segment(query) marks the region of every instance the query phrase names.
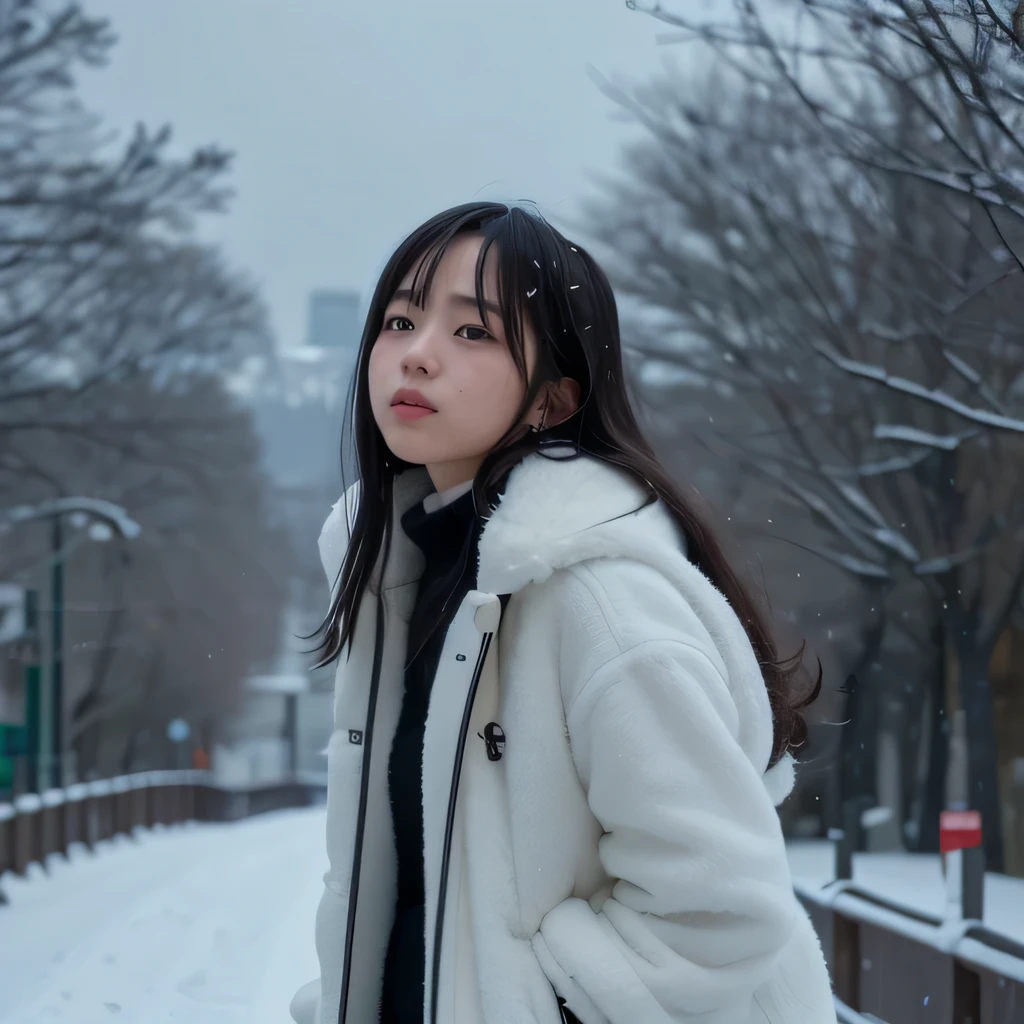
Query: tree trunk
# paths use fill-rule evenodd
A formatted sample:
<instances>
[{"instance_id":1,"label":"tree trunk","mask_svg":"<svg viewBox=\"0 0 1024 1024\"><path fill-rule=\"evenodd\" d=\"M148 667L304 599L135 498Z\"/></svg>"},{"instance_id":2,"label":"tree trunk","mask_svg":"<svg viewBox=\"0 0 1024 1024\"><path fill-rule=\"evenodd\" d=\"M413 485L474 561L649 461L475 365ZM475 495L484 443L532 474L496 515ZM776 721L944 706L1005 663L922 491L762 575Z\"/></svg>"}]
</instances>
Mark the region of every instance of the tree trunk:
<instances>
[{"instance_id":1,"label":"tree trunk","mask_svg":"<svg viewBox=\"0 0 1024 1024\"><path fill-rule=\"evenodd\" d=\"M914 829L916 839L911 848L918 852L936 853L939 849L939 816L945 805L945 784L948 762L949 727L947 701L946 627L941 612L937 611L928 639L926 650L933 655L921 679L921 687L924 697L916 711L920 720L919 741L913 756L913 766L908 775L908 785L914 790L907 795L914 808Z\"/></svg>"},{"instance_id":2,"label":"tree trunk","mask_svg":"<svg viewBox=\"0 0 1024 1024\"><path fill-rule=\"evenodd\" d=\"M991 657L991 645L976 643L974 637L968 635L955 644L958 663L960 700L965 714L968 757L968 801L970 808L981 812L987 869L994 871L1003 871L1004 856L998 772L998 750L994 725L992 692L989 680L989 665Z\"/></svg>"},{"instance_id":3,"label":"tree trunk","mask_svg":"<svg viewBox=\"0 0 1024 1024\"><path fill-rule=\"evenodd\" d=\"M876 669L884 638L886 625L884 610L873 618L866 631L861 652L847 685L849 689L840 737L837 806L841 808L851 801L857 801L864 807L874 806L877 801L877 741L880 723L879 706L879 673ZM880 608L881 598L879 594L876 606Z\"/></svg>"},{"instance_id":4,"label":"tree trunk","mask_svg":"<svg viewBox=\"0 0 1024 1024\"><path fill-rule=\"evenodd\" d=\"M935 853L939 851L939 816L945 805L945 784L948 762L948 747L950 732L946 698L946 682L944 666L940 665L932 674L931 691L927 704L928 722L926 741L928 745L927 766L919 808L917 827L917 851Z\"/></svg>"}]
</instances>

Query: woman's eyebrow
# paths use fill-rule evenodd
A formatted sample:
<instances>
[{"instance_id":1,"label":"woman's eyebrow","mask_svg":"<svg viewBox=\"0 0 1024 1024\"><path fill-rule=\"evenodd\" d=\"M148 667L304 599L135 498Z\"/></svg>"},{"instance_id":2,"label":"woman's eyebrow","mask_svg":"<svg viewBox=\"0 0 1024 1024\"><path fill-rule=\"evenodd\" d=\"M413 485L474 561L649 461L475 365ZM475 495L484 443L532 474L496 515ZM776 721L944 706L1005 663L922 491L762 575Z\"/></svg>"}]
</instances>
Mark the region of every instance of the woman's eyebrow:
<instances>
[{"instance_id":1,"label":"woman's eyebrow","mask_svg":"<svg viewBox=\"0 0 1024 1024\"><path fill-rule=\"evenodd\" d=\"M468 295L453 293L447 296L449 303L467 306L471 306L474 309L478 309L478 301L476 297ZM483 307L487 310L500 318L501 313L500 308L497 303L485 299L482 303Z\"/></svg>"},{"instance_id":2,"label":"woman's eyebrow","mask_svg":"<svg viewBox=\"0 0 1024 1024\"><path fill-rule=\"evenodd\" d=\"M445 297L448 304L470 306L474 309L478 309L478 303L475 296L454 293L450 293ZM408 288L402 288L395 291L392 301L403 301L412 302L413 298L412 290ZM489 300L483 300L484 308L500 318L501 312L497 303Z\"/></svg>"}]
</instances>

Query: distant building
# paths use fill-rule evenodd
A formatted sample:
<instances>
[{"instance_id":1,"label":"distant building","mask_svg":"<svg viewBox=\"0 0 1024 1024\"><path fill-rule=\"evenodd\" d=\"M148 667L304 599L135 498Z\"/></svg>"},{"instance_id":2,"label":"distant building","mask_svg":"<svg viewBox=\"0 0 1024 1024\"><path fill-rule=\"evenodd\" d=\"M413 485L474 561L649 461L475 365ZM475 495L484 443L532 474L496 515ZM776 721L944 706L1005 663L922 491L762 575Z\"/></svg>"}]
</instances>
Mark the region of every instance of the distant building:
<instances>
[{"instance_id":1,"label":"distant building","mask_svg":"<svg viewBox=\"0 0 1024 1024\"><path fill-rule=\"evenodd\" d=\"M359 292L321 290L310 293L305 344L284 346L277 353L277 370L280 376L273 389L289 408L319 408L337 416L344 404L355 368L362 328L359 305Z\"/></svg>"},{"instance_id":2,"label":"distant building","mask_svg":"<svg viewBox=\"0 0 1024 1024\"><path fill-rule=\"evenodd\" d=\"M342 349L354 353L358 348L362 327L359 316L360 297L358 292L345 290L318 290L311 293L309 301L306 345L311 348L326 349Z\"/></svg>"},{"instance_id":3,"label":"distant building","mask_svg":"<svg viewBox=\"0 0 1024 1024\"><path fill-rule=\"evenodd\" d=\"M311 618L301 607L300 586L293 587L293 598L283 617L281 641L277 656L246 678L243 700L236 714L224 726L212 751L212 767L219 781L225 784L253 784L275 780L296 772L322 775L326 770L325 750L333 727L333 668L310 674L311 642L303 639L318 622L324 611L326 587L321 579L317 605Z\"/></svg>"}]
</instances>

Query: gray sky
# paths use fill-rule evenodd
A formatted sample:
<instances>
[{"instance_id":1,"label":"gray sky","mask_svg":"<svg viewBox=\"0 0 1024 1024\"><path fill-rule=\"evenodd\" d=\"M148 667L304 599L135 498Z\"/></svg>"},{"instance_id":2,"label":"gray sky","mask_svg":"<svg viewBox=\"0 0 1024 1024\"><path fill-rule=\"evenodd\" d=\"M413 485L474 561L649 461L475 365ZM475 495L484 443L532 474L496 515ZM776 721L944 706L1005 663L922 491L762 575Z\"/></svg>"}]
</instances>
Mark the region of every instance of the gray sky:
<instances>
[{"instance_id":1,"label":"gray sky","mask_svg":"<svg viewBox=\"0 0 1024 1024\"><path fill-rule=\"evenodd\" d=\"M155 126L170 121L181 150L215 141L237 153L233 179L239 193L228 216L213 220L203 233L222 243L233 262L249 270L260 283L281 342L294 345L304 338L306 294L315 287L369 288L389 248L414 224L447 206L476 197L534 199L557 223L591 187L591 172L613 170L622 143L637 129L609 119L615 108L586 75L588 62L608 76L640 80L659 67L658 23L615 0L176 0L172 4L135 0L88 0L89 11L111 17L120 39L110 66L81 80L86 103L123 134L139 121Z\"/></svg>"}]
</instances>

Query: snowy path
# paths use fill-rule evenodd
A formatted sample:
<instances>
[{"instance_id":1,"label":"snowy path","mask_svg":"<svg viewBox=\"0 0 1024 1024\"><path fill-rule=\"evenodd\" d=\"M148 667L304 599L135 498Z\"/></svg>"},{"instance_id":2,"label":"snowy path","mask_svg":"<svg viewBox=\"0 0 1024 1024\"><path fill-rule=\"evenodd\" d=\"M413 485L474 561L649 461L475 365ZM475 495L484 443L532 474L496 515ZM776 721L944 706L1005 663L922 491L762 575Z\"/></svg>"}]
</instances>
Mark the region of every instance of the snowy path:
<instances>
[{"instance_id":1,"label":"snowy path","mask_svg":"<svg viewBox=\"0 0 1024 1024\"><path fill-rule=\"evenodd\" d=\"M28 880L5 876L3 886L11 905L0 908L0 1024L100 1024L147 1024L173 1020L209 1024L289 1024L288 1002L296 989L318 973L313 937L314 918L326 865L323 809L277 812L232 825L190 825L140 834L138 841L122 838L103 845L95 856L77 849L69 862L54 858L49 877L36 868Z\"/></svg>"}]
</instances>

